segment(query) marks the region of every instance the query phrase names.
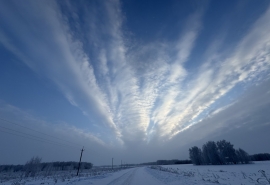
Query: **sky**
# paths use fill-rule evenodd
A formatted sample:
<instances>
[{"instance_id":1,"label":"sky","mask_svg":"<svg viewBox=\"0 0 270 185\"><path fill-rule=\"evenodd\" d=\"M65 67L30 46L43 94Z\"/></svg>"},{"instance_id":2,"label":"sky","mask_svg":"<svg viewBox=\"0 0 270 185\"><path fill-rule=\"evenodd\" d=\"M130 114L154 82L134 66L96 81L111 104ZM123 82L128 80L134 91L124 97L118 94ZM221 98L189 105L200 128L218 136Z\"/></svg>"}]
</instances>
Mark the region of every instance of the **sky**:
<instances>
[{"instance_id":1,"label":"sky","mask_svg":"<svg viewBox=\"0 0 270 185\"><path fill-rule=\"evenodd\" d=\"M24 1L4 0L0 2L0 143L1 149L0 164L23 164L33 156L40 156L44 162L57 161L79 161L80 149L85 148L82 161L91 162L95 165L110 164L113 157L116 164L149 162L161 159L188 159L188 149L195 145L201 147L205 141L227 139L237 148L241 147L251 154L269 152L270 126L270 1L266 0L258 1L250 0L234 1L230 0L222 1L132 0L121 1L117 0L89 0L74 1L28 0Z\"/></svg>"}]
</instances>

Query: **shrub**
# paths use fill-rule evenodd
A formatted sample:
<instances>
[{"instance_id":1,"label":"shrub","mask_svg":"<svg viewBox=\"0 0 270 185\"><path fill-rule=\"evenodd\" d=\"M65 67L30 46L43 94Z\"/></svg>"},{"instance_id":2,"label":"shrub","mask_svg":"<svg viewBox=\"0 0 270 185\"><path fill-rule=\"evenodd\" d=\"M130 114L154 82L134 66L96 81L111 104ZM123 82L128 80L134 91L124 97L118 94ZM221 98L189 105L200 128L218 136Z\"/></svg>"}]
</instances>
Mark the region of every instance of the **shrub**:
<instances>
[{"instance_id":1,"label":"shrub","mask_svg":"<svg viewBox=\"0 0 270 185\"><path fill-rule=\"evenodd\" d=\"M28 176L34 177L38 171L39 172L41 169L41 157L40 159L37 155L37 157L33 157L28 161L27 162L25 165L25 177L30 177Z\"/></svg>"}]
</instances>

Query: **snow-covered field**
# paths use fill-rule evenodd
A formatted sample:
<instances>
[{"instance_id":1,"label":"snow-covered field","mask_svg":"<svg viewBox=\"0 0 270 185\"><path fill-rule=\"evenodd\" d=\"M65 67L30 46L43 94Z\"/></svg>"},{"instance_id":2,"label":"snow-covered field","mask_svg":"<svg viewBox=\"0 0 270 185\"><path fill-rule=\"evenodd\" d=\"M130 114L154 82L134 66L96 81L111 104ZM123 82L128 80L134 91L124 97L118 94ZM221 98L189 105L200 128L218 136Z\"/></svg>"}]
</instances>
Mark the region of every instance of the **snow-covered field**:
<instances>
[{"instance_id":1,"label":"snow-covered field","mask_svg":"<svg viewBox=\"0 0 270 185\"><path fill-rule=\"evenodd\" d=\"M189 165L191 164L185 165L179 165L161 166L161 168L157 170L151 170L150 173L158 179L165 183L170 184L216 184L237 185L260 184L270 184L270 161L265 161L263 162L254 162L254 164L232 165L219 165L199 166ZM168 172L160 172L160 170L170 171Z\"/></svg>"},{"instance_id":2,"label":"snow-covered field","mask_svg":"<svg viewBox=\"0 0 270 185\"><path fill-rule=\"evenodd\" d=\"M89 178L93 179L97 178L105 178L107 174L111 174L116 172L120 170L118 169L111 170L110 168L94 168L89 170L84 170L80 172L79 176L76 176L77 171L76 170L64 171L56 171L44 172L40 172L35 175L35 177L24 177L24 172L18 172L0 173L0 185L3 184L23 184L27 185L38 184L74 184L74 182L76 182L89 179Z\"/></svg>"},{"instance_id":3,"label":"snow-covered field","mask_svg":"<svg viewBox=\"0 0 270 185\"><path fill-rule=\"evenodd\" d=\"M15 184L35 185L33 184L55 185L73 184L80 185L116 185L120 184L127 185L141 185L145 184L150 185L160 185L164 184L171 185L188 185L199 184L206 185L215 184L238 185L247 185L251 184L255 185L264 184L270 184L270 161L265 162L255 162L254 164L242 165L228 165L206 166L180 165L160 166L131 168L113 172L111 171L102 171L98 173L84 172L80 177L76 177L69 174L60 174L46 177L24 178L19 181L16 179L5 181L0 180L0 184L6 185ZM2 179L3 175L4 174L0 174Z\"/></svg>"}]
</instances>

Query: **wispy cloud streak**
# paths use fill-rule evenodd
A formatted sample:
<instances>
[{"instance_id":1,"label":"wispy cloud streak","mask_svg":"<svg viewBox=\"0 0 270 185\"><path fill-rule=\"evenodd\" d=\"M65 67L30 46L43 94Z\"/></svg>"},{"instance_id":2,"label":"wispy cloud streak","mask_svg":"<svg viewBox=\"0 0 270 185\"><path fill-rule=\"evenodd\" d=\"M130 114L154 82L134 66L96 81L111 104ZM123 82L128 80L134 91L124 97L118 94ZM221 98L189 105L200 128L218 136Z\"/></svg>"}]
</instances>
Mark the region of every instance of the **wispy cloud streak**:
<instances>
[{"instance_id":1,"label":"wispy cloud streak","mask_svg":"<svg viewBox=\"0 0 270 185\"><path fill-rule=\"evenodd\" d=\"M198 122L198 118L216 102L227 94L240 83L252 82L265 72L269 70L270 64L269 54L270 50L270 25L266 23L270 18L270 8L265 12L254 24L247 34L242 38L230 54L225 56L216 49L206 49L204 61L198 62L196 73L190 73L186 64L190 61L203 27L203 21L204 11L199 10L191 14L186 20L184 29L179 31L179 35L177 41L156 41L152 43L136 43L130 44L123 30L124 25L126 20L123 15L120 2L116 0L92 3L88 2L84 4L90 8L85 8L83 4L74 5L70 3L57 3L53 1L29 1L26 6L18 2L13 5L7 2L0 8L1 24L6 25L0 32L0 41L6 48L39 74L46 76L56 83L71 105L78 107L93 122L89 124L97 123L109 132L108 136L104 136L116 141L120 144L127 144L131 142L150 142L153 138L165 140L173 137ZM226 48L224 41L217 38L213 45L217 42L220 49ZM11 13L11 6L18 7L18 13ZM95 9L103 9L102 13Z\"/></svg>"}]
</instances>

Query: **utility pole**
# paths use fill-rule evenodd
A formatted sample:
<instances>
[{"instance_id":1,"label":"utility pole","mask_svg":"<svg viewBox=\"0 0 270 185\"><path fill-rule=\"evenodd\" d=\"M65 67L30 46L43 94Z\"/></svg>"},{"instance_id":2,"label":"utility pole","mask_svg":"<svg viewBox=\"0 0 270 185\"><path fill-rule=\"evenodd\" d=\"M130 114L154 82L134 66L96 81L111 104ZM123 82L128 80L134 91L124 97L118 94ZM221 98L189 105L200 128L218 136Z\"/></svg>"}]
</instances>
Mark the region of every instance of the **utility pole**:
<instances>
[{"instance_id":1,"label":"utility pole","mask_svg":"<svg viewBox=\"0 0 270 185\"><path fill-rule=\"evenodd\" d=\"M113 157L112 159L112 170L113 168Z\"/></svg>"},{"instance_id":2,"label":"utility pole","mask_svg":"<svg viewBox=\"0 0 270 185\"><path fill-rule=\"evenodd\" d=\"M77 176L78 176L81 162L82 154L84 150L84 146L81 151L80 159L77 172Z\"/></svg>"}]
</instances>

